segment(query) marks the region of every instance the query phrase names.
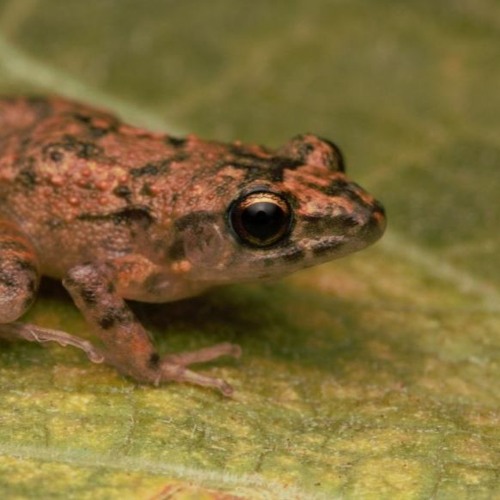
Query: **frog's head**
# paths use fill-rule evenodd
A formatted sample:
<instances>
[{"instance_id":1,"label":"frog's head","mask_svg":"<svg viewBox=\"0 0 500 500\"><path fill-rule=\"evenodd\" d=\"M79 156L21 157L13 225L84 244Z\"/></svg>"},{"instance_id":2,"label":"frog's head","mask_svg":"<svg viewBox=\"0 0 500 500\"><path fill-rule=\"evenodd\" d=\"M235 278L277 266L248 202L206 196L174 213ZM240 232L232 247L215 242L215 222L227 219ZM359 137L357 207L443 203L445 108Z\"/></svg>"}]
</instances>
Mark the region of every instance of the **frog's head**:
<instances>
[{"instance_id":1,"label":"frog's head","mask_svg":"<svg viewBox=\"0 0 500 500\"><path fill-rule=\"evenodd\" d=\"M379 239L384 231L386 223L383 207L368 193L347 178L341 153L333 143L313 135L301 135L291 140L274 154L261 150L235 149L221 180L212 179L217 191L218 210L187 216L179 228L183 243L183 255L196 279L220 283L278 277L297 270L337 258L362 249ZM221 173L220 166L216 176Z\"/></svg>"}]
</instances>

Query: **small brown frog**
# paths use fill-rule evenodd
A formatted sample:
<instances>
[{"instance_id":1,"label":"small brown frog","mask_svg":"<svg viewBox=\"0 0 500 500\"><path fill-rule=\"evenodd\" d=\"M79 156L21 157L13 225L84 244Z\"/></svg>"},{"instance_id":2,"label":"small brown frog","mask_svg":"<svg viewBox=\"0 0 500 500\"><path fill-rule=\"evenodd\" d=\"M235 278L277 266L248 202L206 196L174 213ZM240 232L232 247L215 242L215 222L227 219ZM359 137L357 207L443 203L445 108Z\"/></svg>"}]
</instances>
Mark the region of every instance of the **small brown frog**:
<instances>
[{"instance_id":1,"label":"small brown frog","mask_svg":"<svg viewBox=\"0 0 500 500\"><path fill-rule=\"evenodd\" d=\"M386 225L383 207L369 194L345 176L343 158L333 142L309 134L297 136L276 151L250 144L207 142L193 136L181 139L128 126L111 114L60 98L0 98L0 337L41 342L53 341L83 349L92 361L108 363L139 382L157 384L166 381L177 381L218 388L226 396L233 392L228 382L193 372L187 366L226 355L239 357L240 347L227 342L193 352L160 356L124 299L163 303L199 294L212 286L274 278L357 251L375 242L382 234ZM83 315L102 341L102 348L67 333L16 322L35 300L41 274L61 279Z\"/></svg>"}]
</instances>

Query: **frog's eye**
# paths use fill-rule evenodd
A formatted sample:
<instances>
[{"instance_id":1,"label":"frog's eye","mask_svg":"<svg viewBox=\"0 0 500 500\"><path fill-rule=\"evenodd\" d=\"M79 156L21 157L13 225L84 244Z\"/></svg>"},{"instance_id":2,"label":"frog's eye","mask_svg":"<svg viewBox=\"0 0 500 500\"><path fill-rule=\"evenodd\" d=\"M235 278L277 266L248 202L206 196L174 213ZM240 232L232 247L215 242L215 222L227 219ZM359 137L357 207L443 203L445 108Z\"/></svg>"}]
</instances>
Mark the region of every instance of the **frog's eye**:
<instances>
[{"instance_id":1,"label":"frog's eye","mask_svg":"<svg viewBox=\"0 0 500 500\"><path fill-rule=\"evenodd\" d=\"M228 215L231 227L241 241L249 245L257 247L267 247L278 242L287 236L291 228L292 220L292 214L291 209L287 201L281 196L277 194L269 192L253 192L233 202L229 209Z\"/></svg>"}]
</instances>

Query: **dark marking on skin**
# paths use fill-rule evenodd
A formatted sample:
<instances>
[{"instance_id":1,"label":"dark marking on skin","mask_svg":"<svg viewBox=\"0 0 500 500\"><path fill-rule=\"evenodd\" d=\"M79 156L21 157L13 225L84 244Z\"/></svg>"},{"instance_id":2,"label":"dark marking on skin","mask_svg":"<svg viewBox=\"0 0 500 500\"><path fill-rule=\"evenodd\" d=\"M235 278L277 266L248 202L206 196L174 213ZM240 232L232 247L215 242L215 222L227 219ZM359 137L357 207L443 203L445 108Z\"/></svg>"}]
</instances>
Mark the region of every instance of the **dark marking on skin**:
<instances>
[{"instance_id":1,"label":"dark marking on skin","mask_svg":"<svg viewBox=\"0 0 500 500\"><path fill-rule=\"evenodd\" d=\"M331 169L332 167L334 171L346 172L344 157L340 149L336 144L329 140L324 138L320 138L323 142L329 145L332 151L330 152L331 158L329 161Z\"/></svg>"},{"instance_id":2,"label":"dark marking on skin","mask_svg":"<svg viewBox=\"0 0 500 500\"><path fill-rule=\"evenodd\" d=\"M158 292L158 288L165 283L165 275L161 273L153 273L146 278L143 285L145 290L154 295Z\"/></svg>"},{"instance_id":3,"label":"dark marking on skin","mask_svg":"<svg viewBox=\"0 0 500 500\"><path fill-rule=\"evenodd\" d=\"M333 198L337 197L349 200L353 205L353 209L367 210L371 213L374 209L376 201L373 199L367 201L357 192L358 188L361 192L361 188L356 183L348 182L342 179L337 179L327 186L310 185L308 186L328 196Z\"/></svg>"},{"instance_id":4,"label":"dark marking on skin","mask_svg":"<svg viewBox=\"0 0 500 500\"><path fill-rule=\"evenodd\" d=\"M113 191L114 194L119 197L126 198L126 199L130 197L132 193L132 192L128 186L124 185L118 185Z\"/></svg>"},{"instance_id":5,"label":"dark marking on skin","mask_svg":"<svg viewBox=\"0 0 500 500\"><path fill-rule=\"evenodd\" d=\"M306 163L307 161L308 156L314 151L314 147L311 143L304 142L297 147L297 152L300 159Z\"/></svg>"},{"instance_id":6,"label":"dark marking on skin","mask_svg":"<svg viewBox=\"0 0 500 500\"><path fill-rule=\"evenodd\" d=\"M311 134L301 134L293 138L281 148L280 152L287 156L298 160L303 164L309 164L314 163L317 165L325 167L332 171L345 172L343 157L341 151L333 142L318 136ZM314 160L311 158L314 154Z\"/></svg>"},{"instance_id":7,"label":"dark marking on skin","mask_svg":"<svg viewBox=\"0 0 500 500\"><path fill-rule=\"evenodd\" d=\"M38 279L29 278L26 288L30 294L34 294L36 291L38 287Z\"/></svg>"},{"instance_id":8,"label":"dark marking on skin","mask_svg":"<svg viewBox=\"0 0 500 500\"><path fill-rule=\"evenodd\" d=\"M175 240L173 244L168 248L168 256L170 260L181 260L186 257L185 256L185 251L183 241L179 239L180 240Z\"/></svg>"},{"instance_id":9,"label":"dark marking on skin","mask_svg":"<svg viewBox=\"0 0 500 500\"><path fill-rule=\"evenodd\" d=\"M110 133L111 130L107 128L94 126L90 126L89 128L89 132L92 139L98 139Z\"/></svg>"},{"instance_id":10,"label":"dark marking on skin","mask_svg":"<svg viewBox=\"0 0 500 500\"><path fill-rule=\"evenodd\" d=\"M323 216L319 217L307 216L303 216L302 219L304 235L309 237L319 235L317 234L329 235L344 234L348 228L353 228L359 225L358 221L355 218L348 214L340 214L334 217Z\"/></svg>"},{"instance_id":11,"label":"dark marking on skin","mask_svg":"<svg viewBox=\"0 0 500 500\"><path fill-rule=\"evenodd\" d=\"M14 307L17 311L19 304L21 311L25 311L31 306L35 299L38 281L37 277L32 277L29 275L21 275L17 269L10 267L11 262L7 261L2 264L9 266L2 270L0 264L0 287L4 288L3 292L8 296L3 298L7 301L3 304L9 308ZM10 289L7 293L6 289Z\"/></svg>"},{"instance_id":12,"label":"dark marking on skin","mask_svg":"<svg viewBox=\"0 0 500 500\"><path fill-rule=\"evenodd\" d=\"M358 188L360 190L362 189L355 183L347 181L343 179L336 179L329 185L325 187L317 186L315 188L326 195L332 197L336 197L348 199L354 204L364 208L371 209L373 205L362 198L357 192Z\"/></svg>"},{"instance_id":13,"label":"dark marking on skin","mask_svg":"<svg viewBox=\"0 0 500 500\"><path fill-rule=\"evenodd\" d=\"M37 276L38 272L35 266L31 261L21 258L17 257L12 260L13 264L17 265L17 267L23 271L25 271L34 275Z\"/></svg>"},{"instance_id":14,"label":"dark marking on skin","mask_svg":"<svg viewBox=\"0 0 500 500\"><path fill-rule=\"evenodd\" d=\"M295 170L302 165L302 161L293 161L287 158L276 157L271 160L271 173L270 180L273 182L283 182L284 178L285 171L290 170Z\"/></svg>"},{"instance_id":15,"label":"dark marking on skin","mask_svg":"<svg viewBox=\"0 0 500 500\"><path fill-rule=\"evenodd\" d=\"M281 260L288 263L294 263L304 259L305 255L306 257L306 252L302 249L296 247L289 253L287 253L281 257Z\"/></svg>"},{"instance_id":16,"label":"dark marking on skin","mask_svg":"<svg viewBox=\"0 0 500 500\"><path fill-rule=\"evenodd\" d=\"M79 158L86 159L90 159L99 157L102 152L102 148L97 147L95 144L91 143L79 142L78 145L78 150L76 154Z\"/></svg>"},{"instance_id":17,"label":"dark marking on skin","mask_svg":"<svg viewBox=\"0 0 500 500\"><path fill-rule=\"evenodd\" d=\"M267 268L276 265L278 261L277 261L275 257L270 257L263 259L262 264L263 262L263 266Z\"/></svg>"},{"instance_id":18,"label":"dark marking on skin","mask_svg":"<svg viewBox=\"0 0 500 500\"><path fill-rule=\"evenodd\" d=\"M282 156L275 156L268 158L259 156L252 153L239 151L234 153L234 159L228 159L223 161L219 166L221 168L226 166L230 166L234 168L243 170L245 173L245 183L257 180L265 180L273 182L279 182L283 181L285 170L294 170L303 165L301 161Z\"/></svg>"},{"instance_id":19,"label":"dark marking on skin","mask_svg":"<svg viewBox=\"0 0 500 500\"><path fill-rule=\"evenodd\" d=\"M0 283L1 283L8 287L14 287L20 285L21 272L24 276L23 277L28 280L26 283L26 289L32 293L36 288L36 284L38 281L38 274L36 269L32 263L24 259L14 256L9 258L4 258L4 260L0 262Z\"/></svg>"},{"instance_id":20,"label":"dark marking on skin","mask_svg":"<svg viewBox=\"0 0 500 500\"><path fill-rule=\"evenodd\" d=\"M31 145L31 138L29 135L25 135L22 139L20 145L20 150L23 154L27 148Z\"/></svg>"},{"instance_id":21,"label":"dark marking on skin","mask_svg":"<svg viewBox=\"0 0 500 500\"><path fill-rule=\"evenodd\" d=\"M35 162L34 158L30 157L26 161L23 166L20 170L15 180L19 180L26 188L31 190L35 188L37 184L37 176L35 170L35 165L34 167Z\"/></svg>"},{"instance_id":22,"label":"dark marking on skin","mask_svg":"<svg viewBox=\"0 0 500 500\"><path fill-rule=\"evenodd\" d=\"M146 207L130 207L122 210L118 212L113 215L113 220L115 224L125 224L127 225L136 224L145 229L146 229L153 223L153 218Z\"/></svg>"},{"instance_id":23,"label":"dark marking on skin","mask_svg":"<svg viewBox=\"0 0 500 500\"><path fill-rule=\"evenodd\" d=\"M350 183L344 179L335 179L327 186L314 186L317 190L329 196L336 196L341 197L346 191L350 190Z\"/></svg>"},{"instance_id":24,"label":"dark marking on skin","mask_svg":"<svg viewBox=\"0 0 500 500\"><path fill-rule=\"evenodd\" d=\"M348 213L340 215L333 218L333 226L339 228L341 232L344 232L346 228L354 228L359 226L360 222L354 217Z\"/></svg>"},{"instance_id":25,"label":"dark marking on skin","mask_svg":"<svg viewBox=\"0 0 500 500\"><path fill-rule=\"evenodd\" d=\"M185 153L180 153L173 156L154 162L149 162L142 166L133 168L129 170L131 177L138 178L144 176L156 176L160 174L164 174L168 173L171 163L177 162L181 162L187 159L189 155Z\"/></svg>"},{"instance_id":26,"label":"dark marking on skin","mask_svg":"<svg viewBox=\"0 0 500 500\"><path fill-rule=\"evenodd\" d=\"M110 294L114 294L116 292L116 288L113 282L110 281L107 285L106 290L107 293Z\"/></svg>"},{"instance_id":27,"label":"dark marking on skin","mask_svg":"<svg viewBox=\"0 0 500 500\"><path fill-rule=\"evenodd\" d=\"M212 212L204 211L199 211L184 216L180 218L175 221L175 225L177 230L182 231L187 228L195 226L199 227L212 222L217 219L217 214Z\"/></svg>"},{"instance_id":28,"label":"dark marking on skin","mask_svg":"<svg viewBox=\"0 0 500 500\"><path fill-rule=\"evenodd\" d=\"M333 241L321 241L317 243L312 246L312 252L315 257L320 257L324 255L328 254L336 250L344 245L344 242L340 241L332 242Z\"/></svg>"},{"instance_id":29,"label":"dark marking on skin","mask_svg":"<svg viewBox=\"0 0 500 500\"><path fill-rule=\"evenodd\" d=\"M151 188L151 185L147 183L145 183L142 187L140 191L141 196L142 195L149 196L154 196L154 194Z\"/></svg>"},{"instance_id":30,"label":"dark marking on skin","mask_svg":"<svg viewBox=\"0 0 500 500\"><path fill-rule=\"evenodd\" d=\"M175 147L180 147L184 146L187 141L188 140L184 138L180 138L169 136L165 136L165 141L166 145L171 145Z\"/></svg>"},{"instance_id":31,"label":"dark marking on skin","mask_svg":"<svg viewBox=\"0 0 500 500\"><path fill-rule=\"evenodd\" d=\"M272 168L282 170L295 170L299 167L303 165L302 161L279 156L275 156L270 159L270 161Z\"/></svg>"},{"instance_id":32,"label":"dark marking on skin","mask_svg":"<svg viewBox=\"0 0 500 500\"><path fill-rule=\"evenodd\" d=\"M377 218L372 216L366 224L361 228L360 235L365 241L371 241L375 238L380 234L381 227L380 226L380 222ZM376 211L383 214L383 210L378 210ZM385 218L381 220L385 220Z\"/></svg>"},{"instance_id":33,"label":"dark marking on skin","mask_svg":"<svg viewBox=\"0 0 500 500\"><path fill-rule=\"evenodd\" d=\"M101 317L98 321L99 326L103 329L106 330L111 328L115 323L115 319L114 317L110 315L106 315L106 316Z\"/></svg>"},{"instance_id":34,"label":"dark marking on skin","mask_svg":"<svg viewBox=\"0 0 500 500\"><path fill-rule=\"evenodd\" d=\"M90 221L100 221L107 222L111 221L116 225L129 225L136 224L145 229L146 229L152 224L154 220L147 207L139 206L130 206L115 212L102 214L98 214L84 213L77 216L77 220Z\"/></svg>"},{"instance_id":35,"label":"dark marking on skin","mask_svg":"<svg viewBox=\"0 0 500 500\"><path fill-rule=\"evenodd\" d=\"M75 120L88 125L89 124L92 122L92 118L90 116L80 113L76 112L71 115Z\"/></svg>"},{"instance_id":36,"label":"dark marking on skin","mask_svg":"<svg viewBox=\"0 0 500 500\"><path fill-rule=\"evenodd\" d=\"M307 152L304 159L307 163L309 156L313 153L320 153L322 165L326 166L333 171L345 172L343 157L338 147L330 141L320 137L315 137L319 142L315 144L305 142L301 149L299 146L299 152L303 151L307 148Z\"/></svg>"},{"instance_id":37,"label":"dark marking on skin","mask_svg":"<svg viewBox=\"0 0 500 500\"><path fill-rule=\"evenodd\" d=\"M130 173L134 178L140 177L146 175L151 175L153 176L158 174L160 170L160 168L156 165L152 163L149 163L144 166L130 169Z\"/></svg>"},{"instance_id":38,"label":"dark marking on skin","mask_svg":"<svg viewBox=\"0 0 500 500\"><path fill-rule=\"evenodd\" d=\"M59 143L50 143L42 148L42 156L44 160L49 160L58 163L64 159L64 154L63 150L64 146Z\"/></svg>"},{"instance_id":39,"label":"dark marking on skin","mask_svg":"<svg viewBox=\"0 0 500 500\"><path fill-rule=\"evenodd\" d=\"M66 150L71 151L75 153L77 157L84 159L95 159L100 157L103 153L103 149L95 144L91 142L86 142L82 141L71 135L67 134L63 136L62 147Z\"/></svg>"},{"instance_id":40,"label":"dark marking on skin","mask_svg":"<svg viewBox=\"0 0 500 500\"><path fill-rule=\"evenodd\" d=\"M64 152L73 153L79 158L88 160L93 159L102 159L103 155L103 148L91 142L82 141L71 135L65 134L60 142L53 142L46 145L42 148L42 154L44 159L50 158L53 161L59 161L63 158Z\"/></svg>"},{"instance_id":41,"label":"dark marking on skin","mask_svg":"<svg viewBox=\"0 0 500 500\"><path fill-rule=\"evenodd\" d=\"M64 154L60 151L56 150L54 150L49 153L49 158L56 163L60 163L64 158Z\"/></svg>"},{"instance_id":42,"label":"dark marking on skin","mask_svg":"<svg viewBox=\"0 0 500 500\"><path fill-rule=\"evenodd\" d=\"M70 116L75 120L82 123L86 126L91 138L94 139L98 139L106 135L117 128L112 126L106 127L97 126L93 124L93 118L87 115L79 113L74 113Z\"/></svg>"},{"instance_id":43,"label":"dark marking on skin","mask_svg":"<svg viewBox=\"0 0 500 500\"><path fill-rule=\"evenodd\" d=\"M53 113L53 109L49 99L41 96L32 96L27 99L27 103L32 107L35 112L37 116L38 120L43 120L49 116Z\"/></svg>"},{"instance_id":44,"label":"dark marking on skin","mask_svg":"<svg viewBox=\"0 0 500 500\"><path fill-rule=\"evenodd\" d=\"M12 272L12 270L6 269L4 270L0 270L0 284L8 288L12 288L17 287L18 283L18 281L15 277L15 272Z\"/></svg>"},{"instance_id":45,"label":"dark marking on skin","mask_svg":"<svg viewBox=\"0 0 500 500\"><path fill-rule=\"evenodd\" d=\"M93 307L98 303L98 299L94 290L84 288L80 290L80 295L85 304L89 307Z\"/></svg>"},{"instance_id":46,"label":"dark marking on skin","mask_svg":"<svg viewBox=\"0 0 500 500\"><path fill-rule=\"evenodd\" d=\"M216 196L221 197L222 197L227 193L228 189L228 188L225 182L223 182L215 188L215 192ZM227 179L223 179L223 181L227 181L227 182L230 186L231 180L230 178L229 178Z\"/></svg>"},{"instance_id":47,"label":"dark marking on skin","mask_svg":"<svg viewBox=\"0 0 500 500\"><path fill-rule=\"evenodd\" d=\"M258 247L250 246L255 252L268 253L271 249L274 253L268 257L263 259L263 264L267 267L279 263L280 260L285 260L289 257L290 261L294 259L293 254L299 254L303 252L298 246L294 244L290 233L282 239L273 244L266 247ZM240 242L244 245L246 243ZM239 258L236 254L237 260Z\"/></svg>"},{"instance_id":48,"label":"dark marking on skin","mask_svg":"<svg viewBox=\"0 0 500 500\"><path fill-rule=\"evenodd\" d=\"M66 274L66 275L63 280L63 284L67 287L71 288L75 288L80 287L80 282L75 280L72 276L71 274Z\"/></svg>"},{"instance_id":49,"label":"dark marking on skin","mask_svg":"<svg viewBox=\"0 0 500 500\"><path fill-rule=\"evenodd\" d=\"M6 239L8 240L1 240L0 238L0 252L12 251L19 252L25 252L29 250L29 249L22 241L16 240Z\"/></svg>"},{"instance_id":50,"label":"dark marking on skin","mask_svg":"<svg viewBox=\"0 0 500 500\"><path fill-rule=\"evenodd\" d=\"M116 325L126 325L131 323L136 320L127 306L121 306L119 307L112 307L108 309L102 317L97 320L100 327L106 330L111 328Z\"/></svg>"}]
</instances>

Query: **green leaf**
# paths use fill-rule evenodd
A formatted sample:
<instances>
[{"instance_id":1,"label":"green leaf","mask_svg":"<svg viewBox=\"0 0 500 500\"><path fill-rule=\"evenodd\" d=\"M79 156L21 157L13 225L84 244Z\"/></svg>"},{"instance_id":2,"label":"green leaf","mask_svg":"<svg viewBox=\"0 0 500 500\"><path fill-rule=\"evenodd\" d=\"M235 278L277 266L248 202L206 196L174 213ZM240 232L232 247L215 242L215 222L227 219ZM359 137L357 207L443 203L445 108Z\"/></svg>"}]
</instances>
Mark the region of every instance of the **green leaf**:
<instances>
[{"instance_id":1,"label":"green leaf","mask_svg":"<svg viewBox=\"0 0 500 500\"><path fill-rule=\"evenodd\" d=\"M103 365L91 365L80 352L52 345L2 344L0 354L0 491L8 498L430 498L492 498L499 495L500 431L500 197L500 6L492 0L395 1L325 0L173 2L161 1L3 0L0 4L0 88L3 93L59 93L110 108L134 123L175 133L190 132L219 140L240 140L278 146L296 133L310 131L336 140L346 153L350 175L384 202L390 223L387 235L373 248L343 260L298 273L276 284L234 285L182 303L134 306L163 352L192 349L227 340L240 343L245 353L240 362L222 360L199 369L227 379L237 388L235 398L226 400L213 391L177 384L156 388L138 386ZM58 284L48 284L26 321L87 336L85 323Z\"/></svg>"}]
</instances>

